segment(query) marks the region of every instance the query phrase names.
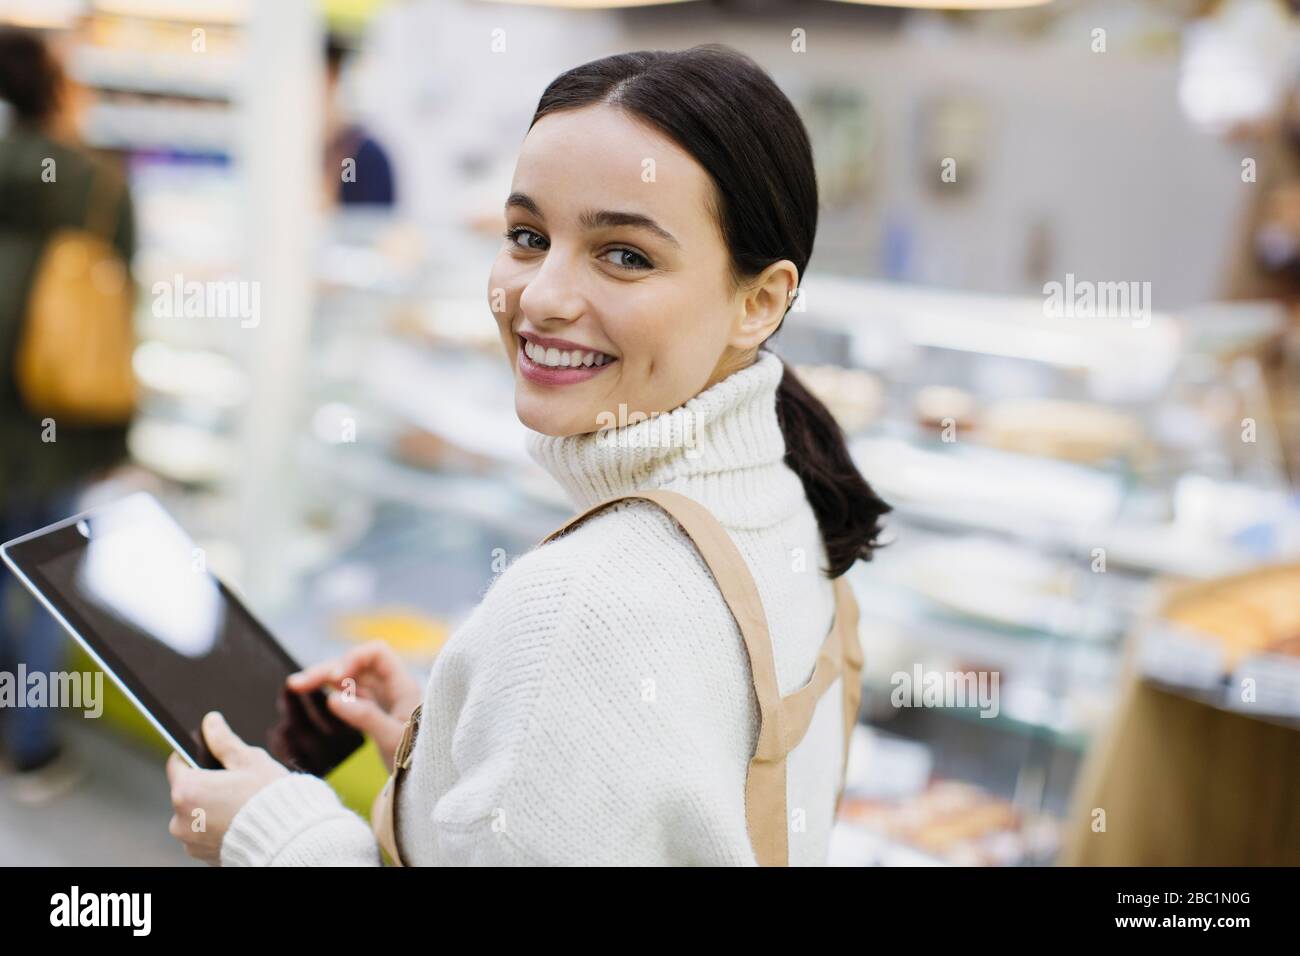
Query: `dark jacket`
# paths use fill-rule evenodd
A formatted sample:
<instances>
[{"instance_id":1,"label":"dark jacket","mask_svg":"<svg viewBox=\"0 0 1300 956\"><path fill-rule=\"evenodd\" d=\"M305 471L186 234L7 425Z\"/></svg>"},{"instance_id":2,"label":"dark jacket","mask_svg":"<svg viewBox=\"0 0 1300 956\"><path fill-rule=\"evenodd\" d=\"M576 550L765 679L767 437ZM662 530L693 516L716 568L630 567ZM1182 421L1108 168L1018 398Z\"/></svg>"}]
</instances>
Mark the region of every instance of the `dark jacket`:
<instances>
[{"instance_id":1,"label":"dark jacket","mask_svg":"<svg viewBox=\"0 0 1300 956\"><path fill-rule=\"evenodd\" d=\"M354 159L356 177L347 179L340 177L338 197L340 204L345 206L364 205L387 207L395 204L395 189L391 164L383 147L360 126L352 126L342 132L331 145L331 156ZM332 175L338 175L336 163L331 166Z\"/></svg>"},{"instance_id":2,"label":"dark jacket","mask_svg":"<svg viewBox=\"0 0 1300 956\"><path fill-rule=\"evenodd\" d=\"M95 175L100 166L86 154L55 142L34 130L17 125L0 138L0 505L17 496L38 498L82 480L94 472L121 460L125 454L125 427L74 427L58 421L55 442L43 442L41 421L23 408L14 379L15 353L38 261L50 236L59 228L85 225L93 183L102 189L109 182L121 191L113 244L129 264L135 242L132 205L119 173L109 172L110 179ZM47 182L41 178L46 159L54 159L55 181Z\"/></svg>"}]
</instances>

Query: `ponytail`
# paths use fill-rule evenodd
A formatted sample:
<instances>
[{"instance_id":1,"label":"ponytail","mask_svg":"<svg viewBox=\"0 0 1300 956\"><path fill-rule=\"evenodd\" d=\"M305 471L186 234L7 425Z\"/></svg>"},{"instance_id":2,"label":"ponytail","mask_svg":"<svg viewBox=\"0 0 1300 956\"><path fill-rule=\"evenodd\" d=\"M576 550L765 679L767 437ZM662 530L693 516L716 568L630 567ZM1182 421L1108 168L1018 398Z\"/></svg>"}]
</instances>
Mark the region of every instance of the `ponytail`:
<instances>
[{"instance_id":1,"label":"ponytail","mask_svg":"<svg viewBox=\"0 0 1300 956\"><path fill-rule=\"evenodd\" d=\"M892 508L879 498L859 472L849 453L842 430L824 405L811 394L790 368L786 365L777 394L776 412L786 445L785 463L798 475L817 520L829 563L826 573L831 579L841 576L858 560L870 560L882 530L879 519Z\"/></svg>"}]
</instances>

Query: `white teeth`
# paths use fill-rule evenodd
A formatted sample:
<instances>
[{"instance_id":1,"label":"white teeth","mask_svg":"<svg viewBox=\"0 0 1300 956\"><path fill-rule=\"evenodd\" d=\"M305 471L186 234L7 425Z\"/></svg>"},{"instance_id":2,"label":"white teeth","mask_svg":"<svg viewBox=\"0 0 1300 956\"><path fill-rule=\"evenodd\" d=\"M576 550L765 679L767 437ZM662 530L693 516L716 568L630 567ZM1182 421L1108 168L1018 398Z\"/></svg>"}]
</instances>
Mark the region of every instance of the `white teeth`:
<instances>
[{"instance_id":1,"label":"white teeth","mask_svg":"<svg viewBox=\"0 0 1300 956\"><path fill-rule=\"evenodd\" d=\"M610 357L599 352L578 350L564 351L554 348L546 348L525 339L523 347L524 354L535 363L550 367L600 367L611 361Z\"/></svg>"}]
</instances>

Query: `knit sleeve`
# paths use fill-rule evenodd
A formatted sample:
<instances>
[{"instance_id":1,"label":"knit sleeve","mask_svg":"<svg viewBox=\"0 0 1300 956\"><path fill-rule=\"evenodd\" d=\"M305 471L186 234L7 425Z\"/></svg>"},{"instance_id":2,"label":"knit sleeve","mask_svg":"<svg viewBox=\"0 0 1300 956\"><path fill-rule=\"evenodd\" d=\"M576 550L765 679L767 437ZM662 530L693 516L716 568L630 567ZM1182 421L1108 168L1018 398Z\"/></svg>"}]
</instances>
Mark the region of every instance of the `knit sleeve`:
<instances>
[{"instance_id":1,"label":"knit sleeve","mask_svg":"<svg viewBox=\"0 0 1300 956\"><path fill-rule=\"evenodd\" d=\"M381 860L378 845L369 827L360 817L343 806L328 783L312 774L292 773L263 788L238 811L223 839L221 850L222 866L380 866Z\"/></svg>"}]
</instances>

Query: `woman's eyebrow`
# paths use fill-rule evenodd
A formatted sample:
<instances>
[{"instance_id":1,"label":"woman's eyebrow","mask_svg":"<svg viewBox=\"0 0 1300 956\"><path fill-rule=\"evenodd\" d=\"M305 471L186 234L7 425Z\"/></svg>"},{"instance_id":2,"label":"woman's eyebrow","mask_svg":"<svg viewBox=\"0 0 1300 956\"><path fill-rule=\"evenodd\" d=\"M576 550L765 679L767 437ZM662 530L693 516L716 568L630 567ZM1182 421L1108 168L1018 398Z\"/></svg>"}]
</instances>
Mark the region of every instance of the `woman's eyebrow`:
<instances>
[{"instance_id":1,"label":"woman's eyebrow","mask_svg":"<svg viewBox=\"0 0 1300 956\"><path fill-rule=\"evenodd\" d=\"M601 210L582 212L579 220L584 229L606 228L624 226L646 229L680 249L680 244L673 235L652 219L642 214L622 211ZM506 200L505 207L507 211L512 207L519 207L540 219L545 218L536 202L526 194L514 191Z\"/></svg>"},{"instance_id":2,"label":"woman's eyebrow","mask_svg":"<svg viewBox=\"0 0 1300 956\"><path fill-rule=\"evenodd\" d=\"M586 230L621 226L642 228L653 233L671 244L680 248L680 244L674 236L652 219L642 214L630 212L607 210L586 211L580 215L579 221Z\"/></svg>"},{"instance_id":3,"label":"woman's eyebrow","mask_svg":"<svg viewBox=\"0 0 1300 956\"><path fill-rule=\"evenodd\" d=\"M510 194L505 203L505 210L507 211L512 207L521 207L526 211L540 219L544 219L540 209L536 202L526 194L518 192L514 192Z\"/></svg>"}]
</instances>

